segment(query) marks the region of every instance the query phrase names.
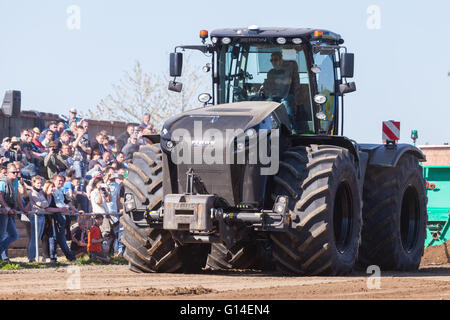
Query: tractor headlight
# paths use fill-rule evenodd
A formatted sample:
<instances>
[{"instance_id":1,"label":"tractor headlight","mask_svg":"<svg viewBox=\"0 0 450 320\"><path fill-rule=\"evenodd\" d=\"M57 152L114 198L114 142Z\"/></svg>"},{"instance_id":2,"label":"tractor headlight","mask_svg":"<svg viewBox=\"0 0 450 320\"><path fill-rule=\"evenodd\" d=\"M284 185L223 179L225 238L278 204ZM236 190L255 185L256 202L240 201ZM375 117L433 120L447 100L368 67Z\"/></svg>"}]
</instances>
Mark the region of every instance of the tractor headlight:
<instances>
[{"instance_id":1,"label":"tractor headlight","mask_svg":"<svg viewBox=\"0 0 450 320\"><path fill-rule=\"evenodd\" d=\"M168 142L167 140L166 146L169 151L171 151L173 149L174 145L174 144L173 142L169 140Z\"/></svg>"},{"instance_id":2,"label":"tractor headlight","mask_svg":"<svg viewBox=\"0 0 450 320\"><path fill-rule=\"evenodd\" d=\"M286 43L286 38L280 37L276 39L276 42L281 45L287 44Z\"/></svg>"},{"instance_id":3,"label":"tractor headlight","mask_svg":"<svg viewBox=\"0 0 450 320\"><path fill-rule=\"evenodd\" d=\"M288 198L285 196L278 196L275 202L273 209L273 211L280 214L285 214L283 213L287 212L288 202Z\"/></svg>"},{"instance_id":4,"label":"tractor headlight","mask_svg":"<svg viewBox=\"0 0 450 320\"><path fill-rule=\"evenodd\" d=\"M227 37L223 37L225 38L221 38L223 39L221 40L222 44L227 45L231 43L231 38Z\"/></svg>"},{"instance_id":5,"label":"tractor headlight","mask_svg":"<svg viewBox=\"0 0 450 320\"><path fill-rule=\"evenodd\" d=\"M316 94L318 95L314 96L314 100L317 104L321 105L326 103L327 101L327 97L325 95L321 94Z\"/></svg>"}]
</instances>

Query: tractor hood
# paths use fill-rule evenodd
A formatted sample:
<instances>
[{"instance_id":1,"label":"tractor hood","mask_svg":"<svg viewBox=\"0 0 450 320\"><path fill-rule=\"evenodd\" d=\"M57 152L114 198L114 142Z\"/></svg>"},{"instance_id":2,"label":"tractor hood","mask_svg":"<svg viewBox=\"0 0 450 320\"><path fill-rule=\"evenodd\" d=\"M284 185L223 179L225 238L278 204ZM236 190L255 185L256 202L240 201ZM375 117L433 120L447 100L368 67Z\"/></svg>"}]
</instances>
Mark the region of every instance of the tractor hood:
<instances>
[{"instance_id":1,"label":"tractor hood","mask_svg":"<svg viewBox=\"0 0 450 320\"><path fill-rule=\"evenodd\" d=\"M252 128L260 133L259 129L278 129L288 124L289 119L284 105L277 102L254 101L212 106L189 111L166 121L161 134L161 148L163 152L163 184L164 194L180 194L185 192L187 182L186 173L192 170L203 183L205 189L200 193L214 194L220 197L231 207L241 204L259 208L264 201L267 176L261 175L261 168L268 165L250 161L248 148L254 150L255 145L246 145L238 151L235 136L228 134L230 130L242 132ZM206 133L215 131L213 139ZM244 161L240 162L238 154L244 156ZM187 144L180 143L181 139ZM261 146L260 141L257 145Z\"/></svg>"},{"instance_id":2,"label":"tractor hood","mask_svg":"<svg viewBox=\"0 0 450 320\"><path fill-rule=\"evenodd\" d=\"M242 102L218 105L191 110L175 117L173 117L166 121L163 127L162 138L166 140L172 131L181 128L186 129L190 132L193 128L194 121L201 121L203 130L214 128L219 130L234 129L243 129L244 131L250 128L253 128L264 121L271 113L275 113L279 125L288 123L289 119L283 105L277 102L256 101L254 102Z\"/></svg>"}]
</instances>

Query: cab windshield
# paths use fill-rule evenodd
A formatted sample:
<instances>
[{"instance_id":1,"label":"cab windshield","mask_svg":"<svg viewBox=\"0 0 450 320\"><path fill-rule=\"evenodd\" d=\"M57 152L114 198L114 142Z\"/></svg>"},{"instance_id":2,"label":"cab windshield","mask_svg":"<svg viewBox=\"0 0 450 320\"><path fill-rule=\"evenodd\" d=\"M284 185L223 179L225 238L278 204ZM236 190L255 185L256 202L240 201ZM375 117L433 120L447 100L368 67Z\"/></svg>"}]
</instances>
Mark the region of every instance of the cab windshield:
<instances>
[{"instance_id":1,"label":"cab windshield","mask_svg":"<svg viewBox=\"0 0 450 320\"><path fill-rule=\"evenodd\" d=\"M244 101L276 101L284 104L294 130L300 133L313 133L314 129L310 83L305 54L302 45L283 46L266 44L236 44L228 46L224 46L219 53L218 60L219 85L218 90L220 104Z\"/></svg>"}]
</instances>

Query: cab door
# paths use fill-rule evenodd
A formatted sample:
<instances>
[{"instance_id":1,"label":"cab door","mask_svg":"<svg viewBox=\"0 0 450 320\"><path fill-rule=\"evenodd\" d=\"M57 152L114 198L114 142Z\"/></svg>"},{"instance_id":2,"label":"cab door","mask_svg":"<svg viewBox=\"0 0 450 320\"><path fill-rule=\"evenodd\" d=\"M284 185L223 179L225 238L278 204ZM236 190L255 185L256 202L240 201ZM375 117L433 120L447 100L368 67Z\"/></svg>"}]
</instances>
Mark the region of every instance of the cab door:
<instances>
[{"instance_id":1,"label":"cab door","mask_svg":"<svg viewBox=\"0 0 450 320\"><path fill-rule=\"evenodd\" d=\"M335 94L336 90L335 86L336 84L335 59L335 55L321 54L320 52L313 55L315 67L313 72L315 76L315 80L317 89L317 93L325 96L327 101L323 104L319 104L315 102L317 112L316 113L316 118L318 119L319 123L318 133L325 134L337 134L337 128L334 128L336 121L338 100Z\"/></svg>"}]
</instances>

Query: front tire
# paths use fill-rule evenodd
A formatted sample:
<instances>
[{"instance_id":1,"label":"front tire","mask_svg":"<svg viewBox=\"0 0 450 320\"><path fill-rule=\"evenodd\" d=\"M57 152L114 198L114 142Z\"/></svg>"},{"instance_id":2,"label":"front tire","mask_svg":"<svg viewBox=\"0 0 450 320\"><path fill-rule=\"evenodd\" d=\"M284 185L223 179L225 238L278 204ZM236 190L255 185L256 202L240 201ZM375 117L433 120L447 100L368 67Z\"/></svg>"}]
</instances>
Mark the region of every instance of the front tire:
<instances>
[{"instance_id":1,"label":"front tire","mask_svg":"<svg viewBox=\"0 0 450 320\"><path fill-rule=\"evenodd\" d=\"M275 188L273 194L274 199L279 195L287 195L289 199L289 208L294 219L291 227L288 231L272 233L271 238L273 242L273 257L277 264L277 268L284 273L311 275L344 275L351 272L357 259L360 239L361 225L361 201L359 191L355 160L348 150L333 146L322 146L312 145L308 147L297 147L289 150L283 154L278 175L274 177Z\"/></svg>"},{"instance_id":2,"label":"front tire","mask_svg":"<svg viewBox=\"0 0 450 320\"><path fill-rule=\"evenodd\" d=\"M133 213L123 215L121 219L124 229L122 241L126 247L124 257L129 263L130 270L136 272L161 272L168 273L181 272L190 273L199 272L205 265L210 245L199 244L183 246L176 242L169 231L149 227L144 219L141 224L136 224L132 217ZM140 147L139 152L134 153L132 161L129 167L129 177L124 181L125 197L132 195L136 205L135 212L143 212L156 210L161 207L163 198L162 181L162 155L159 145L145 145Z\"/></svg>"}]
</instances>

